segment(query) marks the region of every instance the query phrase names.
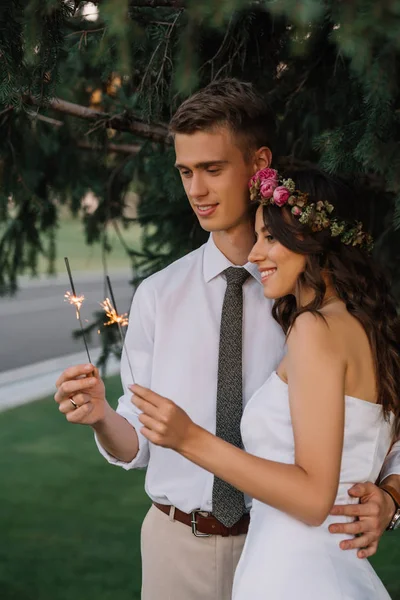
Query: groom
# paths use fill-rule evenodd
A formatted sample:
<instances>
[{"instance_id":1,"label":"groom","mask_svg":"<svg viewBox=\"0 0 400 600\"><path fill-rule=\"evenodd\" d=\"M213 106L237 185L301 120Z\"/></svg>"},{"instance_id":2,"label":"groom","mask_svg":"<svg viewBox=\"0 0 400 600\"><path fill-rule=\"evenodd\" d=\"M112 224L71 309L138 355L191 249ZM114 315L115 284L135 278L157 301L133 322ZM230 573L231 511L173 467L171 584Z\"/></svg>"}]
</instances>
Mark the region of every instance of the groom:
<instances>
[{"instance_id":1,"label":"groom","mask_svg":"<svg viewBox=\"0 0 400 600\"><path fill-rule=\"evenodd\" d=\"M273 144L274 120L268 109L249 84L233 80L223 80L211 84L184 102L171 121L170 130L174 138L176 162L187 197L202 227L212 234L205 245L140 284L133 301L126 343L136 382L174 400L201 426L227 439L233 430L233 395L239 393L245 404L278 365L283 353L284 335L271 316L271 302L265 299L258 271L246 260L254 241L254 226L249 207L248 180L258 170L269 167L272 156L268 145ZM99 450L109 462L127 469L147 467L146 490L153 503L143 523L141 543L143 568L142 600L230 600L234 571L242 550L249 522L250 499L237 497L234 490L173 451L150 445L140 431L141 425L128 388L132 382L127 357L123 354L121 371L124 393L115 412L105 400L103 382L97 377L77 378L94 368L81 365L65 370L58 381L55 398L69 422L88 424L94 429ZM363 502L334 509L336 514L357 516L359 521L331 526L332 532L362 535L341 543L343 549L363 547L361 557L375 553L380 536L395 512L395 504L390 496L372 483L359 483L350 493ZM385 481L400 492L400 458L394 450L384 470ZM234 345L244 329L240 351ZM235 322L239 327L235 335L232 327Z\"/></svg>"}]
</instances>

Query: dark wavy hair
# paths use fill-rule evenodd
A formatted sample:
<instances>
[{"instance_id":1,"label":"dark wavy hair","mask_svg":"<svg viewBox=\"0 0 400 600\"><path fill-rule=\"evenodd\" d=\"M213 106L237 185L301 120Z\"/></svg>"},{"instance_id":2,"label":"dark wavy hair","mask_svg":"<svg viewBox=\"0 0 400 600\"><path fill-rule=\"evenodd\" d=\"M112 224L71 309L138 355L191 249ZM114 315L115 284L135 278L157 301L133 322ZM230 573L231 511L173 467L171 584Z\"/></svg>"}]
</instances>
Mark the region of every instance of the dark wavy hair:
<instances>
[{"instance_id":1,"label":"dark wavy hair","mask_svg":"<svg viewBox=\"0 0 400 600\"><path fill-rule=\"evenodd\" d=\"M295 296L289 295L276 300L273 309L273 315L286 334L300 314L308 311L321 315L320 310L324 303L326 288L324 276L328 276L338 297L344 302L348 312L360 322L368 337L374 360L378 395L378 403L382 405L386 418L392 411L395 416L395 438L400 435L400 328L396 305L386 276L367 252L357 247L347 246L337 238L332 237L329 230L314 232L306 225L302 225L297 218L293 217L288 207L280 208L274 205L265 205L262 210L265 225L276 240L292 251L306 256L306 266L297 283L299 288L305 286L315 291L315 297L307 306L297 307ZM335 207L334 215L350 222L360 218L358 207L362 207L362 199L357 203L357 192L349 183L314 168L302 168L279 173L285 178L292 178L298 190L309 194L309 201L326 200Z\"/></svg>"}]
</instances>

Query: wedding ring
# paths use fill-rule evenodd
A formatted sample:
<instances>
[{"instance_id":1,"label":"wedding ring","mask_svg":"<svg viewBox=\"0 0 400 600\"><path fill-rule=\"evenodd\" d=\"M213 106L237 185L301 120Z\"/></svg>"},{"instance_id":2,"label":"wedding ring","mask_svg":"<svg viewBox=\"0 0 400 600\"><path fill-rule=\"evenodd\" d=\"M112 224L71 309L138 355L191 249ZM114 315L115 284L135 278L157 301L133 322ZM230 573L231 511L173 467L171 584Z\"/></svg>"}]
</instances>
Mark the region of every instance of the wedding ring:
<instances>
[{"instance_id":1,"label":"wedding ring","mask_svg":"<svg viewBox=\"0 0 400 600\"><path fill-rule=\"evenodd\" d=\"M74 400L72 400L74 399L70 397L69 399L75 410L76 409L78 408L78 406Z\"/></svg>"}]
</instances>

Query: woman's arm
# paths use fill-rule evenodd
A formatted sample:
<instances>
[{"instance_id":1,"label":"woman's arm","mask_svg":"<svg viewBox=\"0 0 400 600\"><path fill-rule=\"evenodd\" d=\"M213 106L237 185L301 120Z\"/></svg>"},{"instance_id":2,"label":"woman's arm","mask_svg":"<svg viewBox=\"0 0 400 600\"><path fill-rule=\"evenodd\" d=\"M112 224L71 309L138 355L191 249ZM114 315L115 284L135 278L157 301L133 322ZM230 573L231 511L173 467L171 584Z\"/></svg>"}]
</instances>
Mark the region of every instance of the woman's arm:
<instances>
[{"instance_id":1,"label":"woman's arm","mask_svg":"<svg viewBox=\"0 0 400 600\"><path fill-rule=\"evenodd\" d=\"M318 526L326 519L334 502L338 486L344 431L344 395L345 363L339 358L326 323L308 312L298 318L288 338L287 371L289 386L289 397L295 443L295 464L285 464L256 457L236 448L194 424L183 410L170 401L139 386L133 386L134 402L143 413L139 418L144 426L140 432L153 443L174 449L193 462L223 479L252 497L283 511L310 525Z\"/></svg>"}]
</instances>

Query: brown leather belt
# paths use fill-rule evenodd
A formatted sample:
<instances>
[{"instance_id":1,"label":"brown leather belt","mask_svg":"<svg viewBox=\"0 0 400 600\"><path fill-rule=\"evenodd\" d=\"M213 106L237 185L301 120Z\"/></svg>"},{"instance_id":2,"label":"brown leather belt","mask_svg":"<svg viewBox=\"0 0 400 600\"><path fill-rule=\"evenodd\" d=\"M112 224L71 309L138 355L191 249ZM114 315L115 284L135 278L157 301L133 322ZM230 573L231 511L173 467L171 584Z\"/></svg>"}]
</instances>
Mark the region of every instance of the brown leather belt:
<instances>
[{"instance_id":1,"label":"brown leather belt","mask_svg":"<svg viewBox=\"0 0 400 600\"><path fill-rule=\"evenodd\" d=\"M240 520L236 524L229 528L225 526L212 515L205 516L204 512L197 510L190 513L185 513L175 507L174 520L191 527L193 534L197 537L207 537L213 535L221 535L222 537L231 536L236 536L242 534L246 534L248 530L250 519L249 514L244 514ZM169 515L171 510L171 506L157 503L152 504L164 513Z\"/></svg>"}]
</instances>

